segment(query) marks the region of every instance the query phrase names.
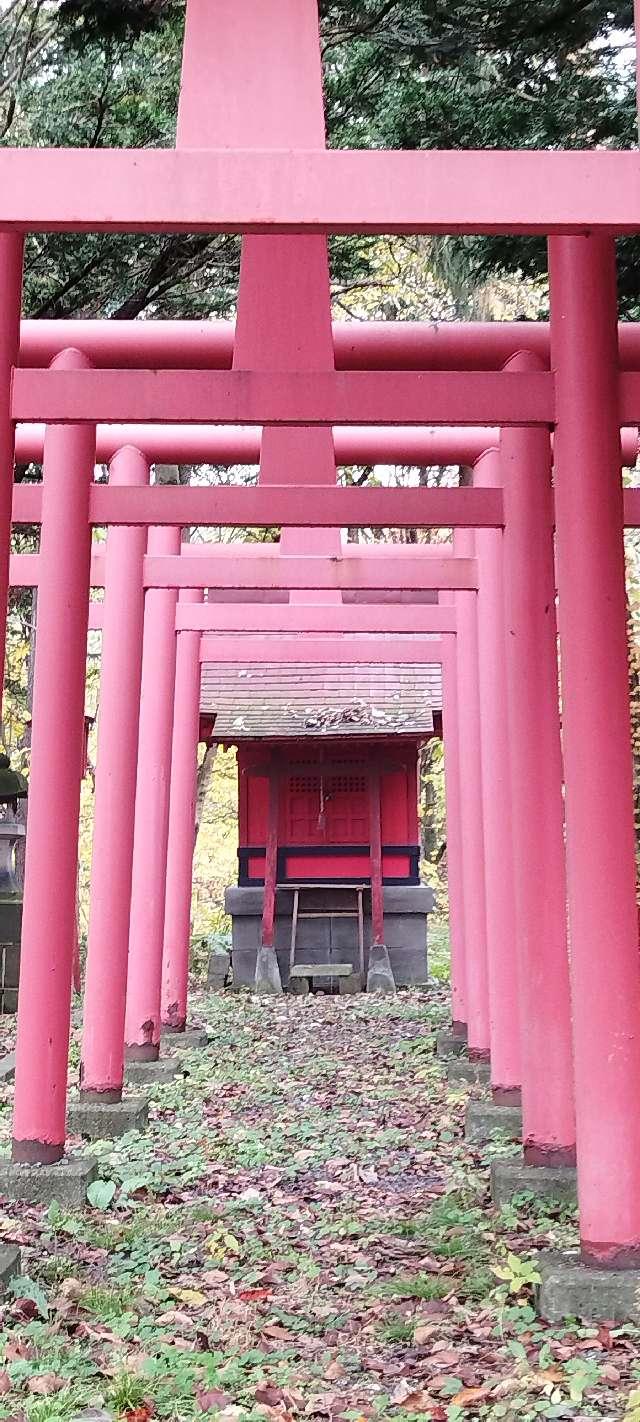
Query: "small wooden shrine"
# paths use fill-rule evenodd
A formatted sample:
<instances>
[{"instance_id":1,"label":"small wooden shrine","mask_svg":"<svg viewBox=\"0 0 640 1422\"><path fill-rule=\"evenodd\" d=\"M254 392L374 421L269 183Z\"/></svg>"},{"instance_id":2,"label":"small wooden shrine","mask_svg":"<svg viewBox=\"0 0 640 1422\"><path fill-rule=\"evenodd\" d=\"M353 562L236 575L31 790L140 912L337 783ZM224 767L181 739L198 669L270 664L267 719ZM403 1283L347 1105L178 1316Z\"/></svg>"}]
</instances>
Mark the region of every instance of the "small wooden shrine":
<instances>
[{"instance_id":1,"label":"small wooden shrine","mask_svg":"<svg viewBox=\"0 0 640 1422\"><path fill-rule=\"evenodd\" d=\"M427 917L433 905L433 891L419 883L419 748L440 729L438 667L358 667L358 694L352 668L279 667L204 668L202 697L203 715L209 717L210 739L238 748L238 883L226 891L225 902L233 924L233 970L235 986L252 986L264 922L265 896L274 895L274 942L283 983L305 977L351 990L364 984L374 929L376 886L383 915L382 929L396 985L424 982L427 974ZM305 965L319 972L305 974Z\"/></svg>"}]
</instances>

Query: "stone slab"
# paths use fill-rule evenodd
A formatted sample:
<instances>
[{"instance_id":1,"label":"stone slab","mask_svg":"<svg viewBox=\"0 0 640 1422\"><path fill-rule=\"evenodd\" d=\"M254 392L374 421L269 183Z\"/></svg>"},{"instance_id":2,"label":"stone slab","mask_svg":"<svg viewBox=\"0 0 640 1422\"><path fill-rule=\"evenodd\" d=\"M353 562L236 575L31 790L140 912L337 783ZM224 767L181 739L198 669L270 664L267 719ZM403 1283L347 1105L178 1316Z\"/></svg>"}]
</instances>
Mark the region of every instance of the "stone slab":
<instances>
[{"instance_id":1,"label":"stone slab","mask_svg":"<svg viewBox=\"0 0 640 1422\"><path fill-rule=\"evenodd\" d=\"M168 1030L162 1032L162 1040L163 1046L175 1050L196 1050L208 1046L211 1040L209 1034L205 1028L192 1028L179 1033Z\"/></svg>"},{"instance_id":2,"label":"stone slab","mask_svg":"<svg viewBox=\"0 0 640 1422\"><path fill-rule=\"evenodd\" d=\"M491 1168L491 1194L494 1204L500 1208L510 1202L514 1196L527 1193L541 1199L551 1199L574 1204L577 1199L577 1175L575 1167L567 1166L529 1166L520 1158L504 1160L494 1161Z\"/></svg>"},{"instance_id":3,"label":"stone slab","mask_svg":"<svg viewBox=\"0 0 640 1422\"><path fill-rule=\"evenodd\" d=\"M490 1063L482 1060L469 1060L465 1058L455 1058L449 1061L447 1068L447 1078L450 1083L455 1085L476 1084L490 1084Z\"/></svg>"},{"instance_id":4,"label":"stone slab","mask_svg":"<svg viewBox=\"0 0 640 1422\"><path fill-rule=\"evenodd\" d=\"M306 963L298 961L291 967L290 978L313 978L350 977L352 973L352 964L341 962L315 963Z\"/></svg>"},{"instance_id":5,"label":"stone slab","mask_svg":"<svg viewBox=\"0 0 640 1422\"><path fill-rule=\"evenodd\" d=\"M20 1250L14 1247L9 1246L0 1248L0 1290L21 1273L21 1259Z\"/></svg>"},{"instance_id":6,"label":"stone slab","mask_svg":"<svg viewBox=\"0 0 640 1422\"><path fill-rule=\"evenodd\" d=\"M486 1144L497 1135L512 1141L522 1141L522 1112L520 1107L498 1105L490 1101L471 1101L467 1107L465 1119L465 1139L471 1144Z\"/></svg>"},{"instance_id":7,"label":"stone slab","mask_svg":"<svg viewBox=\"0 0 640 1422\"><path fill-rule=\"evenodd\" d=\"M13 1082L15 1078L15 1052L13 1051L0 1058L0 1084Z\"/></svg>"},{"instance_id":8,"label":"stone slab","mask_svg":"<svg viewBox=\"0 0 640 1422\"><path fill-rule=\"evenodd\" d=\"M454 1056L460 1056L465 1057L467 1053L467 1042L465 1038L456 1036L449 1030L445 1030L438 1033L436 1037L436 1054L439 1058L444 1059Z\"/></svg>"},{"instance_id":9,"label":"stone slab","mask_svg":"<svg viewBox=\"0 0 640 1422\"><path fill-rule=\"evenodd\" d=\"M121 1136L130 1131L145 1131L148 1119L148 1105L145 1099L140 1097L130 1097L120 1102L112 1103L104 1103L92 1101L75 1100L69 1103L67 1121L69 1129L72 1133L85 1136L92 1140L107 1140Z\"/></svg>"},{"instance_id":10,"label":"stone slab","mask_svg":"<svg viewBox=\"0 0 640 1422\"><path fill-rule=\"evenodd\" d=\"M20 1200L34 1204L41 1203L48 1204L55 1200L60 1204L74 1208L82 1208L86 1203L87 1188L98 1176L98 1164L90 1158L69 1156L57 1163L50 1165L15 1164L5 1158L0 1161L0 1197L10 1200Z\"/></svg>"},{"instance_id":11,"label":"stone slab","mask_svg":"<svg viewBox=\"0 0 640 1422\"><path fill-rule=\"evenodd\" d=\"M536 1306L540 1315L551 1323L560 1322L567 1317L577 1318L586 1323L610 1322L640 1324L640 1270L610 1270L600 1269L584 1264L577 1254L550 1253L539 1256L538 1267L542 1282L536 1287Z\"/></svg>"},{"instance_id":12,"label":"stone slab","mask_svg":"<svg viewBox=\"0 0 640 1422\"><path fill-rule=\"evenodd\" d=\"M129 1085L142 1086L169 1083L179 1072L179 1061L175 1058L163 1057L155 1061L130 1061L125 1064L125 1080Z\"/></svg>"}]
</instances>

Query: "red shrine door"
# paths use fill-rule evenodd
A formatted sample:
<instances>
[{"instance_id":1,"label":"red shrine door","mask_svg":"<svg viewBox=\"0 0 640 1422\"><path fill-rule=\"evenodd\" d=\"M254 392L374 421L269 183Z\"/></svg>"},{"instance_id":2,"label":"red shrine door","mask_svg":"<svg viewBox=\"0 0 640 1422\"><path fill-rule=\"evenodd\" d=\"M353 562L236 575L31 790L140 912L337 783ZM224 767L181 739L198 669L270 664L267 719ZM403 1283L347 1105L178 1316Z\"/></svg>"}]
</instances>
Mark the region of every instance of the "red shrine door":
<instances>
[{"instance_id":1,"label":"red shrine door","mask_svg":"<svg viewBox=\"0 0 640 1422\"><path fill-rule=\"evenodd\" d=\"M338 883L371 882L372 771L379 771L379 806L383 879L387 883L408 885L418 882L417 746L395 749L385 747L382 762L379 752L327 748L324 756L279 753L277 828L277 882L282 883ZM240 807L240 884L264 883L265 847L268 839L269 793L265 748L239 746Z\"/></svg>"},{"instance_id":2,"label":"red shrine door","mask_svg":"<svg viewBox=\"0 0 640 1422\"><path fill-rule=\"evenodd\" d=\"M286 843L293 845L355 845L368 842L369 832L369 776L362 762L342 772L325 773L320 766L318 771L289 777L284 796L286 823Z\"/></svg>"}]
</instances>

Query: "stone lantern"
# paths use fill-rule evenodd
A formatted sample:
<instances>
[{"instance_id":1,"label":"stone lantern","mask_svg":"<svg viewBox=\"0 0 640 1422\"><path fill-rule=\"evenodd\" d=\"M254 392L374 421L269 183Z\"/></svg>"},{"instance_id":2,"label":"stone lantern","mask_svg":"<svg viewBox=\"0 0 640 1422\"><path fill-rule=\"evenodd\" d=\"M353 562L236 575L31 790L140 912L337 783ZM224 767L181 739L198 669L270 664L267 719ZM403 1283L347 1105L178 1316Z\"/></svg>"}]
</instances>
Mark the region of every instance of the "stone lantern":
<instances>
[{"instance_id":1,"label":"stone lantern","mask_svg":"<svg viewBox=\"0 0 640 1422\"><path fill-rule=\"evenodd\" d=\"M22 894L16 875L16 846L26 833L25 826L14 819L18 800L27 797L27 782L21 774L11 769L9 759L4 753L0 755L0 1013L14 1013L17 1009L22 911ZM10 810L14 813L10 818L6 812Z\"/></svg>"}]
</instances>

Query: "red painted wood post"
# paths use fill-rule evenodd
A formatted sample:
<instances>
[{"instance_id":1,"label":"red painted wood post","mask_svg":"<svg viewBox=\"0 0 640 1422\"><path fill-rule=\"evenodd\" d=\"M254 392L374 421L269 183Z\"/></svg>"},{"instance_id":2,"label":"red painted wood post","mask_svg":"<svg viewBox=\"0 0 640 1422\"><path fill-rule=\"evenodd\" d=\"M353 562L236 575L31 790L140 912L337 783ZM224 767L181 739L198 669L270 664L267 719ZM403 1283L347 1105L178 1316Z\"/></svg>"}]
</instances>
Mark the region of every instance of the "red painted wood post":
<instances>
[{"instance_id":1,"label":"red painted wood post","mask_svg":"<svg viewBox=\"0 0 640 1422\"><path fill-rule=\"evenodd\" d=\"M447 649L442 665L443 711L443 742L445 770L446 828L450 942L452 1030L454 1036L466 1038L467 1028L464 902L462 865L464 848L462 828L458 710L458 680L455 636L446 637ZM440 595L441 600L454 601L454 594Z\"/></svg>"},{"instance_id":2,"label":"red painted wood post","mask_svg":"<svg viewBox=\"0 0 640 1422\"><path fill-rule=\"evenodd\" d=\"M372 764L369 773L369 822L372 930L372 946L376 947L384 944L384 898L382 876L382 839L381 816L381 775L379 765Z\"/></svg>"},{"instance_id":3,"label":"red painted wood post","mask_svg":"<svg viewBox=\"0 0 640 1422\"><path fill-rule=\"evenodd\" d=\"M172 737L175 683L177 591L169 589L148 589L145 595L144 623L135 814L128 974L125 1021L125 1059L151 1062L159 1058L162 967ZM181 529L151 527L147 547L152 554L178 555L181 544Z\"/></svg>"},{"instance_id":4,"label":"red painted wood post","mask_svg":"<svg viewBox=\"0 0 640 1422\"><path fill-rule=\"evenodd\" d=\"M80 1086L84 1097L112 1103L122 1098L124 1066L124 1031L128 957L144 613L143 564L146 547L146 530L142 527L113 527L107 537L96 777L88 941L85 986ZM109 480L113 486L146 486L149 482L149 463L139 450L131 446L121 449L110 463Z\"/></svg>"},{"instance_id":5,"label":"red painted wood post","mask_svg":"<svg viewBox=\"0 0 640 1422\"><path fill-rule=\"evenodd\" d=\"M2 393L0 400L0 682L4 675L10 552L11 518L14 470L15 427L11 419L11 388L12 370L18 359L22 286L23 249L24 241L21 233L5 232L0 234L0 388Z\"/></svg>"},{"instance_id":6,"label":"red painted wood post","mask_svg":"<svg viewBox=\"0 0 640 1422\"><path fill-rule=\"evenodd\" d=\"M53 1163L64 1155L70 1013L76 909L78 839L84 712L91 545L89 498L95 459L95 429L89 425L49 427L45 437L37 643L34 686L29 811L22 934L12 1160ZM84 369L86 360L78 351L65 350L53 364L67 370Z\"/></svg>"},{"instance_id":7,"label":"red painted wood post","mask_svg":"<svg viewBox=\"0 0 640 1422\"><path fill-rule=\"evenodd\" d=\"M482 770L482 809L485 868L485 889L491 1052L491 1087L495 1104L514 1104L519 1098L521 1075L521 1054L517 955L515 949L515 907L512 811L509 760L510 731L507 710L507 702L502 529L475 531L479 590L477 596L480 733ZM491 448L474 466L474 483L480 487L501 486L500 451Z\"/></svg>"},{"instance_id":8,"label":"red painted wood post","mask_svg":"<svg viewBox=\"0 0 640 1422\"><path fill-rule=\"evenodd\" d=\"M530 1164L570 1164L575 1158L575 1124L569 971L567 946L563 782L559 702L550 442L548 432L531 427L503 430L500 443L505 507L505 593L507 696L510 730L510 759L516 914L516 948L520 970L520 1016L522 1028L522 1097L524 1158ZM512 361L522 372L532 367L538 358L523 352Z\"/></svg>"},{"instance_id":9,"label":"red painted wood post","mask_svg":"<svg viewBox=\"0 0 640 1422\"><path fill-rule=\"evenodd\" d=\"M263 947L274 949L278 843L278 834L280 795L280 767L276 756L272 753L269 776L268 825L265 860L265 875L261 939Z\"/></svg>"},{"instance_id":10,"label":"red painted wood post","mask_svg":"<svg viewBox=\"0 0 640 1422\"><path fill-rule=\"evenodd\" d=\"M635 879L635 851L619 422L615 242L608 236L558 237L549 242L552 353L557 403L554 460L557 576L561 649L568 894L577 1136L578 1189L582 1254L588 1262L611 1266L640 1265L640 964Z\"/></svg>"},{"instance_id":11,"label":"red painted wood post","mask_svg":"<svg viewBox=\"0 0 640 1422\"><path fill-rule=\"evenodd\" d=\"M172 743L166 889L163 950L161 1018L164 1026L174 1032L184 1032L186 1025L187 1011L193 863L195 836L200 699L200 634L196 631L180 631L177 637L174 712ZM202 603L203 590L187 589L179 593L179 603Z\"/></svg>"},{"instance_id":12,"label":"red painted wood post","mask_svg":"<svg viewBox=\"0 0 640 1422\"><path fill-rule=\"evenodd\" d=\"M489 1060L490 1053L490 1022L487 953L482 781L477 614L477 593L461 591L455 593L458 628L456 638L458 681L458 715L462 829L464 849L462 862L463 872L468 1048L470 1058ZM454 537L454 550L462 556L473 556L475 549L474 533L469 530L457 530Z\"/></svg>"}]
</instances>

